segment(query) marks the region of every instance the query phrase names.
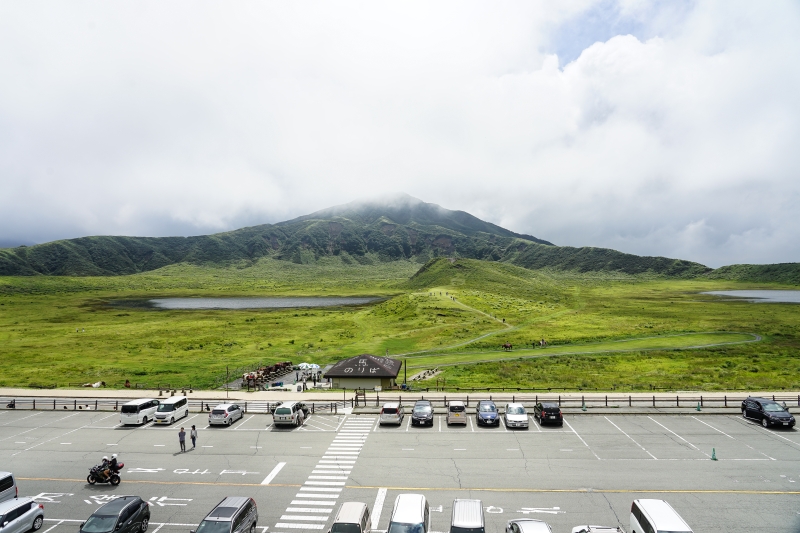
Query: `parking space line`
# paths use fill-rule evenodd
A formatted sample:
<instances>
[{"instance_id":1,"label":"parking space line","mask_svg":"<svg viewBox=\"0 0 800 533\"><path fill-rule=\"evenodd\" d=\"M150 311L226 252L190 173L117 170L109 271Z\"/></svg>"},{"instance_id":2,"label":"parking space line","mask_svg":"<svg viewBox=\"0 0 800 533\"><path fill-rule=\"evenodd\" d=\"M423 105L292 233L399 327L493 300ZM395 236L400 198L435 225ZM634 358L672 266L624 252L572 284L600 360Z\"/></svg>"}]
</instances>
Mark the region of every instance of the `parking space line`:
<instances>
[{"instance_id":1,"label":"parking space line","mask_svg":"<svg viewBox=\"0 0 800 533\"><path fill-rule=\"evenodd\" d=\"M654 460L658 460L653 454L648 451L640 444L613 422L606 416L604 416L605 419L621 432L633 442L640 448L653 458Z\"/></svg>"},{"instance_id":2,"label":"parking space line","mask_svg":"<svg viewBox=\"0 0 800 533\"><path fill-rule=\"evenodd\" d=\"M531 415L529 415L530 421L530 423L536 427L538 432L542 432L541 428L539 426L536 421L535 417L534 417Z\"/></svg>"},{"instance_id":3,"label":"parking space line","mask_svg":"<svg viewBox=\"0 0 800 533\"><path fill-rule=\"evenodd\" d=\"M594 451L586 442L569 423L568 421L564 420L564 421L570 429L581 441L586 447L586 448L590 450L597 459L600 460L599 456L594 452ZM535 425L535 420L533 422Z\"/></svg>"},{"instance_id":4,"label":"parking space line","mask_svg":"<svg viewBox=\"0 0 800 533\"><path fill-rule=\"evenodd\" d=\"M5 438L0 440L0 441L5 440L16 437L16 436L24 434L37 429L40 429L47 426L48 423L43 424L43 425L35 427ZM79 413L74 413L59 419L52 423L56 423L76 415ZM36 414L41 414L40 412Z\"/></svg>"},{"instance_id":5,"label":"parking space line","mask_svg":"<svg viewBox=\"0 0 800 533\"><path fill-rule=\"evenodd\" d=\"M2 424L3 426L11 424L28 418L42 414L43 414L43 410L42 412L38 412L18 419L17 420L13 420L6 423Z\"/></svg>"},{"instance_id":6,"label":"parking space line","mask_svg":"<svg viewBox=\"0 0 800 533\"><path fill-rule=\"evenodd\" d=\"M442 430L442 418L440 415L439 418L438 431L441 432Z\"/></svg>"},{"instance_id":7,"label":"parking space line","mask_svg":"<svg viewBox=\"0 0 800 533\"><path fill-rule=\"evenodd\" d=\"M741 419L737 417L736 418L740 423L744 422L745 427L754 427L758 431L760 430L765 432L770 435L780 438L789 442L797 446L800 446L800 444L792 440L767 429L768 428L763 428L760 424L746 420Z\"/></svg>"},{"instance_id":8,"label":"parking space line","mask_svg":"<svg viewBox=\"0 0 800 533\"><path fill-rule=\"evenodd\" d=\"M239 428L254 417L256 415L250 415L247 419L242 421L241 423L236 426L238 427L233 428L234 431L239 430Z\"/></svg>"},{"instance_id":9,"label":"parking space line","mask_svg":"<svg viewBox=\"0 0 800 533\"><path fill-rule=\"evenodd\" d=\"M41 442L30 447L12 454L13 457L19 454L37 447L75 432L85 428L90 424L85 425L74 429L67 432L63 434ZM100 420L116 415L113 413Z\"/></svg>"},{"instance_id":10,"label":"parking space line","mask_svg":"<svg viewBox=\"0 0 800 533\"><path fill-rule=\"evenodd\" d=\"M657 424L693 448L698 451L710 458L710 455L705 452L701 450L696 446L684 438L668 428L659 422L653 419L652 417L648 416L648 420L649 419Z\"/></svg>"},{"instance_id":11,"label":"parking space line","mask_svg":"<svg viewBox=\"0 0 800 533\"><path fill-rule=\"evenodd\" d=\"M726 436L731 439L739 441L736 439L730 435L701 420L694 416L691 417L699 422L720 433ZM754 451L766 457L771 460L776 460L776 459L754 448L748 444L744 442L742 442L745 446Z\"/></svg>"},{"instance_id":12,"label":"parking space line","mask_svg":"<svg viewBox=\"0 0 800 533\"><path fill-rule=\"evenodd\" d=\"M502 418L499 420L503 427L505 432L508 432L509 430L505 422L505 420L506 419Z\"/></svg>"},{"instance_id":13,"label":"parking space line","mask_svg":"<svg viewBox=\"0 0 800 533\"><path fill-rule=\"evenodd\" d=\"M41 533L47 533L53 529L60 525L65 521L63 520L59 520L58 522L43 532Z\"/></svg>"},{"instance_id":14,"label":"parking space line","mask_svg":"<svg viewBox=\"0 0 800 533\"><path fill-rule=\"evenodd\" d=\"M375 425L373 429L372 430L373 432L377 430L380 424L380 417L378 417L375 423Z\"/></svg>"},{"instance_id":15,"label":"parking space line","mask_svg":"<svg viewBox=\"0 0 800 533\"><path fill-rule=\"evenodd\" d=\"M475 429L473 424L472 419L470 416L468 419L471 431L471 432L475 432Z\"/></svg>"},{"instance_id":16,"label":"parking space line","mask_svg":"<svg viewBox=\"0 0 800 533\"><path fill-rule=\"evenodd\" d=\"M286 462L279 462L273 469L270 473L261 483L261 485L268 485L277 475L280 471L286 464Z\"/></svg>"},{"instance_id":17,"label":"parking space line","mask_svg":"<svg viewBox=\"0 0 800 533\"><path fill-rule=\"evenodd\" d=\"M385 499L387 492L387 488L379 488L376 497L373 507L372 521L371 525L371 529L375 530L379 528L378 527Z\"/></svg>"}]
</instances>

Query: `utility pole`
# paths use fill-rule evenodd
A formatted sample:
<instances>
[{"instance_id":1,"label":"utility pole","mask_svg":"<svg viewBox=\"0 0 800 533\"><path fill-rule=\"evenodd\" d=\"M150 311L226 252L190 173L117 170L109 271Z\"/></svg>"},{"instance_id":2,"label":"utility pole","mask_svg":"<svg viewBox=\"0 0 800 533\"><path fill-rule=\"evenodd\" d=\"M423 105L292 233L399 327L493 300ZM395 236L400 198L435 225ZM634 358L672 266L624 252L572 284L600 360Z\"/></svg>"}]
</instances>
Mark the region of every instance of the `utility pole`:
<instances>
[{"instance_id":1,"label":"utility pole","mask_svg":"<svg viewBox=\"0 0 800 533\"><path fill-rule=\"evenodd\" d=\"M407 359L404 359L404 384L407 384Z\"/></svg>"},{"instance_id":2,"label":"utility pole","mask_svg":"<svg viewBox=\"0 0 800 533\"><path fill-rule=\"evenodd\" d=\"M226 366L226 400L229 396L229 381L230 383L229 376L229 368L230 367Z\"/></svg>"}]
</instances>

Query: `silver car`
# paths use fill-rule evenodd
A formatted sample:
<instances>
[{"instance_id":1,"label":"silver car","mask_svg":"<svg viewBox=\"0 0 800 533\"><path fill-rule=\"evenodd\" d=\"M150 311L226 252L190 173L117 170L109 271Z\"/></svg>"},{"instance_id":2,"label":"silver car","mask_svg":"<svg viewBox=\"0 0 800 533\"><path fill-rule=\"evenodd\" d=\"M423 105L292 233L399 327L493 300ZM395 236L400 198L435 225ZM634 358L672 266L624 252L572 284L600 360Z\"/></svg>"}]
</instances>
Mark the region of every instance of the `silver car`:
<instances>
[{"instance_id":1,"label":"silver car","mask_svg":"<svg viewBox=\"0 0 800 533\"><path fill-rule=\"evenodd\" d=\"M504 420L506 427L511 428L519 427L520 428L529 428L529 418L524 406L520 403L510 403L505 406Z\"/></svg>"},{"instance_id":2,"label":"silver car","mask_svg":"<svg viewBox=\"0 0 800 533\"><path fill-rule=\"evenodd\" d=\"M526 519L517 519L509 521L506 528L506 533L553 533L550 525L543 521L534 519Z\"/></svg>"},{"instance_id":3,"label":"silver car","mask_svg":"<svg viewBox=\"0 0 800 533\"><path fill-rule=\"evenodd\" d=\"M34 501L32 498L24 497L26 498L16 498L0 503L0 530L3 533L22 533L30 531L37 531L42 527L44 516L43 505Z\"/></svg>"},{"instance_id":4,"label":"silver car","mask_svg":"<svg viewBox=\"0 0 800 533\"><path fill-rule=\"evenodd\" d=\"M626 533L621 527L602 526L594 525L584 525L572 528L572 533Z\"/></svg>"},{"instance_id":5,"label":"silver car","mask_svg":"<svg viewBox=\"0 0 800 533\"><path fill-rule=\"evenodd\" d=\"M220 404L213 408L209 414L208 421L209 425L230 425L237 420L243 417L243 409L237 404Z\"/></svg>"}]
</instances>

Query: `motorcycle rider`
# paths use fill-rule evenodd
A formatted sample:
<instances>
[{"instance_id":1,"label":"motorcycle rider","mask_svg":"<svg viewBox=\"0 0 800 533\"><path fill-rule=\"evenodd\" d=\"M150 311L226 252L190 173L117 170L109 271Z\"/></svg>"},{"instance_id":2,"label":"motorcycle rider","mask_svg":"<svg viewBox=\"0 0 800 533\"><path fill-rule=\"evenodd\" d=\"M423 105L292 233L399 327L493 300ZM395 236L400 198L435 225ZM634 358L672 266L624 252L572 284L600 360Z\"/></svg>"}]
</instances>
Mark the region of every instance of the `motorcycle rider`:
<instances>
[{"instance_id":1,"label":"motorcycle rider","mask_svg":"<svg viewBox=\"0 0 800 533\"><path fill-rule=\"evenodd\" d=\"M117 458L117 454L112 454L111 459L108 464L109 470L112 473L119 473L119 464Z\"/></svg>"},{"instance_id":2,"label":"motorcycle rider","mask_svg":"<svg viewBox=\"0 0 800 533\"><path fill-rule=\"evenodd\" d=\"M109 460L108 456L103 456L101 465L100 466L100 470L99 470L102 475L102 480L108 479L109 475L110 475L109 468Z\"/></svg>"}]
</instances>

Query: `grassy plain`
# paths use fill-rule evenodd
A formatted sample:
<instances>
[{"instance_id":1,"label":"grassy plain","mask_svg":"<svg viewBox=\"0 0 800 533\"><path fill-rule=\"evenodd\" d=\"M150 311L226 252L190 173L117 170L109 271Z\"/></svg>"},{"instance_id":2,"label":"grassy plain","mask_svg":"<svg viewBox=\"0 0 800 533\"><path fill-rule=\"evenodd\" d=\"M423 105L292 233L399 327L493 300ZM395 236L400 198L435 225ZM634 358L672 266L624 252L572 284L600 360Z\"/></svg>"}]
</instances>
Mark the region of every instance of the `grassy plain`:
<instances>
[{"instance_id":1,"label":"grassy plain","mask_svg":"<svg viewBox=\"0 0 800 533\"><path fill-rule=\"evenodd\" d=\"M504 386L638 390L651 388L716 390L800 388L800 307L786 304L754 304L699 295L706 290L789 287L715 280L677 280L619 275L583 275L524 269L506 264L471 260L437 261L415 275L421 265L402 261L370 265L346 264L334 258L306 265L268 259L222 267L175 265L144 274L114 277L0 277L0 387L56 383L60 386L102 380L115 387L125 383L192 385L198 388L219 386L227 370L283 360L323 364L361 353L407 355L409 370L445 365L439 377L450 387ZM180 296L248 296L376 295L384 300L369 306L318 309L169 311L111 306L112 300ZM533 340L548 339L549 349L530 349ZM514 352L501 352L500 343L514 343ZM747 342L753 333L764 337L760 342ZM715 346L720 341L741 343ZM681 350L689 345L708 347Z\"/></svg>"}]
</instances>

